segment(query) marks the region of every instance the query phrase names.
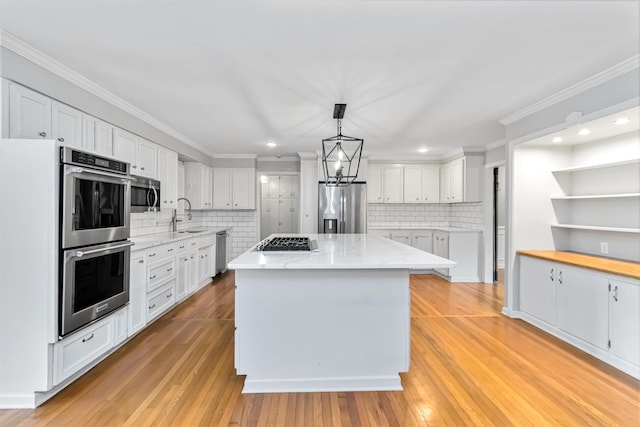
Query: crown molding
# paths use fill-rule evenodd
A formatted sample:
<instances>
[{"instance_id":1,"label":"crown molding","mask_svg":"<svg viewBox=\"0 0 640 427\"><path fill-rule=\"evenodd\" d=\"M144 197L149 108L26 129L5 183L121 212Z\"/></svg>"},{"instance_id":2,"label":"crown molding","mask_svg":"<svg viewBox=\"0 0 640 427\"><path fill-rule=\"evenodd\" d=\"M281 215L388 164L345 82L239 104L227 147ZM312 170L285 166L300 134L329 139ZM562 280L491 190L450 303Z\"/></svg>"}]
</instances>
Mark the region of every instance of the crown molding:
<instances>
[{"instance_id":1,"label":"crown molding","mask_svg":"<svg viewBox=\"0 0 640 427\"><path fill-rule=\"evenodd\" d=\"M210 154L206 148L170 127L116 95L83 76L4 30L0 30L0 45L8 49L48 71L66 80L84 90L135 117L179 141L208 155Z\"/></svg>"},{"instance_id":2,"label":"crown molding","mask_svg":"<svg viewBox=\"0 0 640 427\"><path fill-rule=\"evenodd\" d=\"M505 126L551 106L609 81L636 69L640 68L640 55L637 54L607 69L569 87L552 95L515 112L508 116L499 120L499 123Z\"/></svg>"},{"instance_id":3,"label":"crown molding","mask_svg":"<svg viewBox=\"0 0 640 427\"><path fill-rule=\"evenodd\" d=\"M318 159L318 155L314 152L298 152L298 155L301 160L316 160Z\"/></svg>"},{"instance_id":4,"label":"crown molding","mask_svg":"<svg viewBox=\"0 0 640 427\"><path fill-rule=\"evenodd\" d=\"M506 139L501 139L496 141L495 141L486 145L485 147L486 151L488 151L505 145L506 143Z\"/></svg>"},{"instance_id":5,"label":"crown molding","mask_svg":"<svg viewBox=\"0 0 640 427\"><path fill-rule=\"evenodd\" d=\"M292 161L296 162L300 161L300 157L290 156L283 156L279 157L275 156L258 156L257 159L258 162L277 162Z\"/></svg>"},{"instance_id":6,"label":"crown molding","mask_svg":"<svg viewBox=\"0 0 640 427\"><path fill-rule=\"evenodd\" d=\"M259 157L255 154L214 154L210 156L214 159L256 159Z\"/></svg>"}]
</instances>

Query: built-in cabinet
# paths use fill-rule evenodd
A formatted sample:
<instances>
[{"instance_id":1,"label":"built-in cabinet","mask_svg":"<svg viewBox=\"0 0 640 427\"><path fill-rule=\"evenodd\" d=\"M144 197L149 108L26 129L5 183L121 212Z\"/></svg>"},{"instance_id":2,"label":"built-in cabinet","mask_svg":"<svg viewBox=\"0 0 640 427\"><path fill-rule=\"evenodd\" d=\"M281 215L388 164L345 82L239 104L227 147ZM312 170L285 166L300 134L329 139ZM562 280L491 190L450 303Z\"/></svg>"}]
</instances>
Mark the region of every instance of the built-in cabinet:
<instances>
[{"instance_id":1,"label":"built-in cabinet","mask_svg":"<svg viewBox=\"0 0 640 427\"><path fill-rule=\"evenodd\" d=\"M213 171L213 209L255 209L255 169L251 168L215 168Z\"/></svg>"},{"instance_id":2,"label":"built-in cabinet","mask_svg":"<svg viewBox=\"0 0 640 427\"><path fill-rule=\"evenodd\" d=\"M81 149L83 148L82 127L82 113L75 109L59 102L52 101L52 137L63 144Z\"/></svg>"},{"instance_id":3,"label":"built-in cabinet","mask_svg":"<svg viewBox=\"0 0 640 427\"><path fill-rule=\"evenodd\" d=\"M198 162L184 162L185 172L185 197L191 202L192 208L197 210L212 209L213 205L212 198L212 192L213 172L211 168Z\"/></svg>"},{"instance_id":4,"label":"built-in cabinet","mask_svg":"<svg viewBox=\"0 0 640 427\"><path fill-rule=\"evenodd\" d=\"M261 238L265 238L271 234L278 233L297 233L299 229L299 221L300 217L299 210L299 176L295 175L269 175L262 178L261 189L261 212L260 216L261 228ZM317 209L317 199L313 205Z\"/></svg>"},{"instance_id":5,"label":"built-in cabinet","mask_svg":"<svg viewBox=\"0 0 640 427\"><path fill-rule=\"evenodd\" d=\"M453 203L467 201L474 201L465 199L465 174L466 170L465 165L466 160L465 157L453 160L442 165L440 171L440 201L444 203Z\"/></svg>"},{"instance_id":6,"label":"built-in cabinet","mask_svg":"<svg viewBox=\"0 0 640 427\"><path fill-rule=\"evenodd\" d=\"M440 203L440 167L437 165L404 165L404 178L403 203Z\"/></svg>"},{"instance_id":7,"label":"built-in cabinet","mask_svg":"<svg viewBox=\"0 0 640 427\"><path fill-rule=\"evenodd\" d=\"M52 139L51 131L52 129L52 103L51 99L39 93L13 83L9 83L9 137L19 139Z\"/></svg>"},{"instance_id":8,"label":"built-in cabinet","mask_svg":"<svg viewBox=\"0 0 640 427\"><path fill-rule=\"evenodd\" d=\"M369 164L367 172L367 199L369 203L403 203L403 192L404 180L403 167L399 165L373 164Z\"/></svg>"},{"instance_id":9,"label":"built-in cabinet","mask_svg":"<svg viewBox=\"0 0 640 427\"><path fill-rule=\"evenodd\" d=\"M113 156L113 142L114 126L108 123L83 113L82 118L83 148L96 153L111 157Z\"/></svg>"},{"instance_id":10,"label":"built-in cabinet","mask_svg":"<svg viewBox=\"0 0 640 427\"><path fill-rule=\"evenodd\" d=\"M116 158L131 164L131 174L155 179L157 176L157 154L158 146L154 143L117 127L114 130L113 155Z\"/></svg>"},{"instance_id":11,"label":"built-in cabinet","mask_svg":"<svg viewBox=\"0 0 640 427\"><path fill-rule=\"evenodd\" d=\"M161 183L161 194L160 205L161 209L177 209L178 189L178 155L175 151L169 150L163 147L157 147L157 178Z\"/></svg>"},{"instance_id":12,"label":"built-in cabinet","mask_svg":"<svg viewBox=\"0 0 640 427\"><path fill-rule=\"evenodd\" d=\"M300 207L299 224L299 233L317 233L318 229L317 217L318 203L318 173L317 160L313 158L302 158L300 164L300 189L301 187L299 202Z\"/></svg>"},{"instance_id":13,"label":"built-in cabinet","mask_svg":"<svg viewBox=\"0 0 640 427\"><path fill-rule=\"evenodd\" d=\"M640 375L638 367L640 360L640 281L553 261L520 255L519 260L519 306L525 319L572 344L637 377Z\"/></svg>"},{"instance_id":14,"label":"built-in cabinet","mask_svg":"<svg viewBox=\"0 0 640 427\"><path fill-rule=\"evenodd\" d=\"M146 306L145 302L146 292L146 278L147 274L146 261L146 255L145 251L137 251L131 252L130 271L130 298L128 318L128 328L130 336L141 330L146 325Z\"/></svg>"}]
</instances>

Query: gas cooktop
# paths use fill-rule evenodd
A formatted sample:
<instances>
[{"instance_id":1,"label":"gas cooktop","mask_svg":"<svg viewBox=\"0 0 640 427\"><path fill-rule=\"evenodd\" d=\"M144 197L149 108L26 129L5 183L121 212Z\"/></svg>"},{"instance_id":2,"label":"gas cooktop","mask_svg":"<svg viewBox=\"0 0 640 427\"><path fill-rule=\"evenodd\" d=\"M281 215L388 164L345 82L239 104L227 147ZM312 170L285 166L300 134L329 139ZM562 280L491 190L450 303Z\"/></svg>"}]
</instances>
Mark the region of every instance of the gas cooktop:
<instances>
[{"instance_id":1,"label":"gas cooktop","mask_svg":"<svg viewBox=\"0 0 640 427\"><path fill-rule=\"evenodd\" d=\"M257 251L311 251L317 249L317 242L306 237L276 237L263 240L256 248Z\"/></svg>"}]
</instances>

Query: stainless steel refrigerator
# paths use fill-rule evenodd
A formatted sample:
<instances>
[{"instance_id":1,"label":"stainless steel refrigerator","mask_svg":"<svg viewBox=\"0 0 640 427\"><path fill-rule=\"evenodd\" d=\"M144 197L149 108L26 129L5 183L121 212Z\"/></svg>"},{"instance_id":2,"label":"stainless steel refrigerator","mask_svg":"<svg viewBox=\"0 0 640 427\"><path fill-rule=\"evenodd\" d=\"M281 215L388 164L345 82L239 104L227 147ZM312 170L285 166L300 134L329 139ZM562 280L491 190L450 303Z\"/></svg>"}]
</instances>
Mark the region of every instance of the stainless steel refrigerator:
<instances>
[{"instance_id":1,"label":"stainless steel refrigerator","mask_svg":"<svg viewBox=\"0 0 640 427\"><path fill-rule=\"evenodd\" d=\"M367 207L366 186L366 182L354 182L346 187L326 186L324 182L319 182L319 194L318 233L322 234L349 233L367 233Z\"/></svg>"}]
</instances>

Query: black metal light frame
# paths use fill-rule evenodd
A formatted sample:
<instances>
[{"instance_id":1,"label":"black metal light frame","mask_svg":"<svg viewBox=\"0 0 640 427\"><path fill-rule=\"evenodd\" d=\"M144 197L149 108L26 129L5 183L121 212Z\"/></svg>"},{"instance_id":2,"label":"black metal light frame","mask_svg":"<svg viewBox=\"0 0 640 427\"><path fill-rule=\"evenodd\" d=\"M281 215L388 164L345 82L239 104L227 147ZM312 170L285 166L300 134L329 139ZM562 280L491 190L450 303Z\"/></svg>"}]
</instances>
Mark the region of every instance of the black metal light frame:
<instances>
[{"instance_id":1,"label":"black metal light frame","mask_svg":"<svg viewBox=\"0 0 640 427\"><path fill-rule=\"evenodd\" d=\"M322 140L323 145L322 150L322 163L326 186L348 186L356 179L358 175L364 139L356 138L341 134L341 122L346 108L346 104L335 104L334 111L334 119L338 119L337 126L337 135L333 137L327 138ZM330 173L330 168L336 169L334 173ZM355 167L351 167L355 163Z\"/></svg>"}]
</instances>

